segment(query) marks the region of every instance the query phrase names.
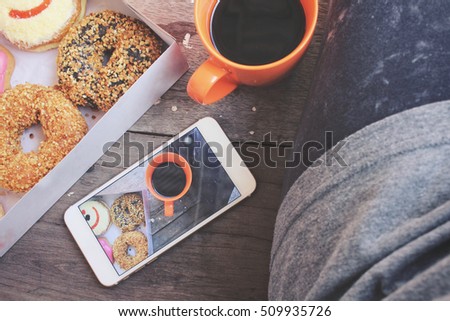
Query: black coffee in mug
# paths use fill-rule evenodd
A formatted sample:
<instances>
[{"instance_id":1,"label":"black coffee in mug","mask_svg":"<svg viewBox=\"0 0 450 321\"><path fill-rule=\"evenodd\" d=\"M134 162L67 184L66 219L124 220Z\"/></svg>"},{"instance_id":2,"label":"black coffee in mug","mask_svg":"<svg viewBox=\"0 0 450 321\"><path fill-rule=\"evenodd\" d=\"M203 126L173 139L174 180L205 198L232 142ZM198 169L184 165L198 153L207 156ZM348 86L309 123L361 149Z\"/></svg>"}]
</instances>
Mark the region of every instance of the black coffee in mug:
<instances>
[{"instance_id":1,"label":"black coffee in mug","mask_svg":"<svg viewBox=\"0 0 450 321\"><path fill-rule=\"evenodd\" d=\"M216 49L226 58L237 63L247 65L262 65L278 61L292 52L301 42L305 33L306 21L304 10L299 0L220 0L217 5L213 14L211 26L211 36Z\"/></svg>"},{"instance_id":2,"label":"black coffee in mug","mask_svg":"<svg viewBox=\"0 0 450 321\"><path fill-rule=\"evenodd\" d=\"M164 197L174 197L180 195L184 189L187 183L185 174L182 168L178 165L172 162L166 162L160 164L154 171L152 178L152 184L155 191L159 194Z\"/></svg>"}]
</instances>

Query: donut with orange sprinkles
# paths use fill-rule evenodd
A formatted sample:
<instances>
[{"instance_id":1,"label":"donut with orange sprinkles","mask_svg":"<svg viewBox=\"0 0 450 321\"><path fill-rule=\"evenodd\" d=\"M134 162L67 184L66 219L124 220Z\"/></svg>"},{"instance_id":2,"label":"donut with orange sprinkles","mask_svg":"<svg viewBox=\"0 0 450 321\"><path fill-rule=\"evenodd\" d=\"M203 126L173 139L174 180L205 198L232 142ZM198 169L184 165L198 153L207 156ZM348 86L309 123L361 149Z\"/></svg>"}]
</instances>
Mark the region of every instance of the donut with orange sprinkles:
<instances>
[{"instance_id":1,"label":"donut with orange sprinkles","mask_svg":"<svg viewBox=\"0 0 450 321\"><path fill-rule=\"evenodd\" d=\"M0 149L0 187L19 192L25 192L29 190L67 155L83 137L87 131L87 125L79 110L60 92L50 87L28 84L23 84L4 92L0 97ZM24 153L21 144L21 140L24 130L40 122L46 139L41 142L37 151Z\"/></svg>"},{"instance_id":2,"label":"donut with orange sprinkles","mask_svg":"<svg viewBox=\"0 0 450 321\"><path fill-rule=\"evenodd\" d=\"M148 242L146 236L142 233L138 231L133 231L121 234L114 242L113 247L113 255L115 259L118 264L122 269L126 270L130 269L148 257ZM135 255L130 255L128 251L130 247L134 247L135 251Z\"/></svg>"}]
</instances>

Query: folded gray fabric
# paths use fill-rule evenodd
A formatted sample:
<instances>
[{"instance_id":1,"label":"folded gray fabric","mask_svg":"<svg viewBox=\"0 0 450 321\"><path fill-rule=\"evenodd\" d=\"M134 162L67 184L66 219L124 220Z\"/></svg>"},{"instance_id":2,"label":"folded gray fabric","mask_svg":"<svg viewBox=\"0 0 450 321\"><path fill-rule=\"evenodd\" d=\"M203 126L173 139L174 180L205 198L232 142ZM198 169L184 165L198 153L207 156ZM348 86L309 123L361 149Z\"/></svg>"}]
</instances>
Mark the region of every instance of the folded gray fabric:
<instances>
[{"instance_id":1,"label":"folded gray fabric","mask_svg":"<svg viewBox=\"0 0 450 321\"><path fill-rule=\"evenodd\" d=\"M334 161L331 167L325 165L325 155L319 159L321 166L309 168L294 184L281 205L276 223L270 271L269 299L276 300L431 300L450 296L450 101L418 107L384 119L361 130L346 139L345 144L338 153L349 166L344 167Z\"/></svg>"}]
</instances>

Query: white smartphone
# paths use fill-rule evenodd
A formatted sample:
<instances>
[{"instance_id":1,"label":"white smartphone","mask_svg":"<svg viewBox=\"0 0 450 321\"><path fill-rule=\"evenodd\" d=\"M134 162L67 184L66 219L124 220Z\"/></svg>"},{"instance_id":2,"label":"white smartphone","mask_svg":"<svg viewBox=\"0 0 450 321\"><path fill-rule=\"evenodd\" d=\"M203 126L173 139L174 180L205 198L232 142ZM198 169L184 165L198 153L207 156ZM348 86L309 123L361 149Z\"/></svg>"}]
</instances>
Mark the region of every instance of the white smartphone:
<instances>
[{"instance_id":1,"label":"white smartphone","mask_svg":"<svg viewBox=\"0 0 450 321\"><path fill-rule=\"evenodd\" d=\"M106 286L115 285L155 260L163 253L250 195L256 189L256 181L231 143L217 122L211 118L204 118L191 126L116 177L106 183L72 206L65 212L65 222L100 283Z\"/></svg>"}]
</instances>

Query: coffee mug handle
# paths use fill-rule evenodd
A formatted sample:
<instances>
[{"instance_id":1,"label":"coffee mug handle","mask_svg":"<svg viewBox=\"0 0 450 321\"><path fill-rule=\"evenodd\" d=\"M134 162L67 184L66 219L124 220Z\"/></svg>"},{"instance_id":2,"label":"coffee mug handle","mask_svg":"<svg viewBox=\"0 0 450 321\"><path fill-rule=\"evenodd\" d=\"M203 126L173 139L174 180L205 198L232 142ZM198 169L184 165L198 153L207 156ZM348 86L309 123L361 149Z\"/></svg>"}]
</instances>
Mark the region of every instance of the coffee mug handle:
<instances>
[{"instance_id":1,"label":"coffee mug handle","mask_svg":"<svg viewBox=\"0 0 450 321\"><path fill-rule=\"evenodd\" d=\"M172 201L165 201L164 204L164 213L166 217L172 217L174 214L174 202Z\"/></svg>"},{"instance_id":2,"label":"coffee mug handle","mask_svg":"<svg viewBox=\"0 0 450 321\"><path fill-rule=\"evenodd\" d=\"M187 86L187 91L190 97L199 103L204 105L213 103L225 97L237 88L237 83L231 78L231 74L225 69L218 66L210 59L208 59L197 69L191 77Z\"/></svg>"}]
</instances>

